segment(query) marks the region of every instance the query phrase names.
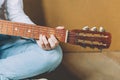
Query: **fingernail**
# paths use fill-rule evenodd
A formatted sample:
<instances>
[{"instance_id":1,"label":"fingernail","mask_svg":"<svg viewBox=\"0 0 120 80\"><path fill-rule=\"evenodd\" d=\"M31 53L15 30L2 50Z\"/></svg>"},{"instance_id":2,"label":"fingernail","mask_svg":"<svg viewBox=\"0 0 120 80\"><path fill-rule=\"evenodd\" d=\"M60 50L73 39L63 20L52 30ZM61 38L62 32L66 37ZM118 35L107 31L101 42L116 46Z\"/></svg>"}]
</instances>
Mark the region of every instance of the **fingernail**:
<instances>
[{"instance_id":1,"label":"fingernail","mask_svg":"<svg viewBox=\"0 0 120 80\"><path fill-rule=\"evenodd\" d=\"M42 35L42 37L47 37L44 35Z\"/></svg>"},{"instance_id":2,"label":"fingernail","mask_svg":"<svg viewBox=\"0 0 120 80\"><path fill-rule=\"evenodd\" d=\"M40 34L39 37L42 37L42 34Z\"/></svg>"},{"instance_id":3,"label":"fingernail","mask_svg":"<svg viewBox=\"0 0 120 80\"><path fill-rule=\"evenodd\" d=\"M54 35L52 34L49 36L54 37Z\"/></svg>"}]
</instances>

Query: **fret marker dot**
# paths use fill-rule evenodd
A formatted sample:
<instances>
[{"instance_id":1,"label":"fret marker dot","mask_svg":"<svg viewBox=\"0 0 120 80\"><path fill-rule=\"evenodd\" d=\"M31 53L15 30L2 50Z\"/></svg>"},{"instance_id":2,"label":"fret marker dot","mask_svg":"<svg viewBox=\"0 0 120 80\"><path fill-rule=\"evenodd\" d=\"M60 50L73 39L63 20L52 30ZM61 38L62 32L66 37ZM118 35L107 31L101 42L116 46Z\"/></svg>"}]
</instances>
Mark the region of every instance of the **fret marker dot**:
<instances>
[{"instance_id":1,"label":"fret marker dot","mask_svg":"<svg viewBox=\"0 0 120 80\"><path fill-rule=\"evenodd\" d=\"M31 30L28 30L28 32L31 32Z\"/></svg>"},{"instance_id":2,"label":"fret marker dot","mask_svg":"<svg viewBox=\"0 0 120 80\"><path fill-rule=\"evenodd\" d=\"M19 30L17 29L19 28L15 28L15 31Z\"/></svg>"}]
</instances>

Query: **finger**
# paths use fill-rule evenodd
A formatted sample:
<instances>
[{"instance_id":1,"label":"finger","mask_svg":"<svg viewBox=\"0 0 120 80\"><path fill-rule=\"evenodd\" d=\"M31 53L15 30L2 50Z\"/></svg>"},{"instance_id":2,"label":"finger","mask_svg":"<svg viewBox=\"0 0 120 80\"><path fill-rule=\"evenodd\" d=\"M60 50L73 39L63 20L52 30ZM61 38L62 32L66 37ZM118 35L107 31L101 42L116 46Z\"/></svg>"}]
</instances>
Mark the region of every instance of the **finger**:
<instances>
[{"instance_id":1,"label":"finger","mask_svg":"<svg viewBox=\"0 0 120 80\"><path fill-rule=\"evenodd\" d=\"M42 38L43 42L47 51L48 50L51 48L49 43L46 37L43 35Z\"/></svg>"},{"instance_id":2,"label":"finger","mask_svg":"<svg viewBox=\"0 0 120 80\"><path fill-rule=\"evenodd\" d=\"M37 44L42 48L45 48L45 46L42 39L42 35L40 33L39 40L37 40Z\"/></svg>"},{"instance_id":3,"label":"finger","mask_svg":"<svg viewBox=\"0 0 120 80\"><path fill-rule=\"evenodd\" d=\"M57 26L56 29L64 29L64 26Z\"/></svg>"},{"instance_id":4,"label":"finger","mask_svg":"<svg viewBox=\"0 0 120 80\"><path fill-rule=\"evenodd\" d=\"M54 35L50 35L51 38L55 45L56 47L59 43L59 42Z\"/></svg>"},{"instance_id":5,"label":"finger","mask_svg":"<svg viewBox=\"0 0 120 80\"><path fill-rule=\"evenodd\" d=\"M50 44L51 49L54 49L56 46L52 39L50 37L48 40Z\"/></svg>"}]
</instances>

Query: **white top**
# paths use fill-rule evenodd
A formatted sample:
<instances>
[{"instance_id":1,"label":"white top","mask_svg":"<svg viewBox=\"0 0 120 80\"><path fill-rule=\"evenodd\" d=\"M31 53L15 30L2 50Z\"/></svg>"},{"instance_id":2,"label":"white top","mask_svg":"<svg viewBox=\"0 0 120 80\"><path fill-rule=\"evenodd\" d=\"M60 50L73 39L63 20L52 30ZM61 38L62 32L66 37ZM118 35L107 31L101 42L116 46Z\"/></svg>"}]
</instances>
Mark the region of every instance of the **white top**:
<instances>
[{"instance_id":1,"label":"white top","mask_svg":"<svg viewBox=\"0 0 120 80\"><path fill-rule=\"evenodd\" d=\"M6 0L6 3L5 2L6 6L7 16L10 21L19 22L27 23L30 24L34 24L26 14L24 13L23 8L23 0ZM0 0L0 9L1 7L1 6L4 2L5 0Z\"/></svg>"}]
</instances>

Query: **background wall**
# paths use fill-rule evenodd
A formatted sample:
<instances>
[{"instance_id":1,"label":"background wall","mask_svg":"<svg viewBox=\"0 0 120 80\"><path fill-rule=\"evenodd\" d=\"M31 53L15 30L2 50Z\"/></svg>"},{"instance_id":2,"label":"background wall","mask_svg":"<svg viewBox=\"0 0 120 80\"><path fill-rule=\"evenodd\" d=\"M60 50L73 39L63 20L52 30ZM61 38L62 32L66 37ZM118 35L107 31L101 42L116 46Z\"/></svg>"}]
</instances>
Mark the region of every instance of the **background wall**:
<instances>
[{"instance_id":1,"label":"background wall","mask_svg":"<svg viewBox=\"0 0 120 80\"><path fill-rule=\"evenodd\" d=\"M24 2L24 9L26 14L30 17L33 22L35 22L35 24L42 25L46 25L45 21L45 17L44 13L42 0L34 0L36 1L30 0L23 0Z\"/></svg>"}]
</instances>

